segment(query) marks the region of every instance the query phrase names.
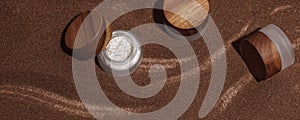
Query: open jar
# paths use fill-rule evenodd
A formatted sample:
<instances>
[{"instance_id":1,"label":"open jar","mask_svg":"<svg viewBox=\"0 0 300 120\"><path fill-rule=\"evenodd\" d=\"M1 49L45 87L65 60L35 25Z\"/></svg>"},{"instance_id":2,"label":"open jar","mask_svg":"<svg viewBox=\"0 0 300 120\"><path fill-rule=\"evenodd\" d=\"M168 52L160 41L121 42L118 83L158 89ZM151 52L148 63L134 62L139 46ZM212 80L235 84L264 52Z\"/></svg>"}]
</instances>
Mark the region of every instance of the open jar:
<instances>
[{"instance_id":1,"label":"open jar","mask_svg":"<svg viewBox=\"0 0 300 120\"><path fill-rule=\"evenodd\" d=\"M106 47L98 56L99 65L105 72L110 73L114 76L120 77L129 75L135 71L141 63L142 55L141 43L140 42L134 34L128 31L117 30L119 31L115 31L112 33L112 37L110 41Z\"/></svg>"}]
</instances>

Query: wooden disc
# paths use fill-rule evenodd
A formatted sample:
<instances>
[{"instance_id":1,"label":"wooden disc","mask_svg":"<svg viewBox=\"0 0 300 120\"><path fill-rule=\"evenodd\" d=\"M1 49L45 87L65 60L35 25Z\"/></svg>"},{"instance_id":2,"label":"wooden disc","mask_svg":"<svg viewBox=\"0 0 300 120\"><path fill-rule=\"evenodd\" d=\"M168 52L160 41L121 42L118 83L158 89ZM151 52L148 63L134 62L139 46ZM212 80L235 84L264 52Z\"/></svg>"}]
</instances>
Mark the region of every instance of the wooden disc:
<instances>
[{"instance_id":1,"label":"wooden disc","mask_svg":"<svg viewBox=\"0 0 300 120\"><path fill-rule=\"evenodd\" d=\"M208 15L209 9L209 4L208 0L164 0L164 14L169 23L178 28L183 29L191 29L201 25ZM199 3L200 4L195 4L195 3ZM201 6L203 7L199 7L199 5ZM167 11L170 10L172 11Z\"/></svg>"},{"instance_id":2,"label":"wooden disc","mask_svg":"<svg viewBox=\"0 0 300 120\"><path fill-rule=\"evenodd\" d=\"M276 47L268 37L264 34L260 32L257 32L247 37L243 40L241 41L240 46L241 50L241 54L250 71L255 78L259 80L264 80L268 78L281 71L282 65L280 55Z\"/></svg>"},{"instance_id":3,"label":"wooden disc","mask_svg":"<svg viewBox=\"0 0 300 120\"><path fill-rule=\"evenodd\" d=\"M87 46L92 46L88 44L97 44L96 42L98 42L97 51L96 49L96 54L97 54L106 47L106 46L111 38L112 35L111 28L106 26L105 20L101 17L103 16L97 16L95 15L88 19L91 20L86 24L82 25L87 16L90 14L90 11L87 12L84 12L75 17L71 22L66 31L65 38L65 43L68 48L73 50L75 49L79 49L83 48ZM81 28L84 32L79 36L81 37L80 39L76 39L77 34L80 28L81 27L83 28ZM101 37L100 35L99 41L95 40L95 38L97 38L98 33L102 30L105 30ZM74 45L75 41L75 39L77 40L76 43L77 43L76 46Z\"/></svg>"}]
</instances>

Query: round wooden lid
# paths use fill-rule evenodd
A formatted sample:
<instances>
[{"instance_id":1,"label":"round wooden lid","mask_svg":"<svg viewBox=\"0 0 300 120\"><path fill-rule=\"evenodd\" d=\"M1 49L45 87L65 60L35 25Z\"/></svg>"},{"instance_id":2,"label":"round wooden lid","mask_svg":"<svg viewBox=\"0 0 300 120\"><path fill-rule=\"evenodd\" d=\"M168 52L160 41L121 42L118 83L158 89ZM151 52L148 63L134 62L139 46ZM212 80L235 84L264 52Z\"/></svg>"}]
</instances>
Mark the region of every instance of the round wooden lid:
<instances>
[{"instance_id":1,"label":"round wooden lid","mask_svg":"<svg viewBox=\"0 0 300 120\"><path fill-rule=\"evenodd\" d=\"M209 4L208 0L164 0L164 14L169 23L178 28L183 29L191 29L197 27L201 25L208 15L209 9Z\"/></svg>"},{"instance_id":2,"label":"round wooden lid","mask_svg":"<svg viewBox=\"0 0 300 120\"><path fill-rule=\"evenodd\" d=\"M88 20L89 20L86 24L82 25L84 21L88 16L90 13L90 11L86 11L88 12L84 12L78 15L74 18L73 19L67 29L65 35L65 43L68 48L73 50L76 49L82 48L86 46L89 46L89 44L92 44L96 42L98 42L94 39L97 38L98 33L102 30L105 30L102 36L98 36L99 39L97 48L96 52L97 54L101 51L105 49L106 46L111 38L112 35L111 28L106 26L105 19L104 21L103 17L97 14L89 16ZM75 39L80 28L85 32L81 32L80 38L78 39L76 39L76 46L74 45L75 41Z\"/></svg>"},{"instance_id":3,"label":"round wooden lid","mask_svg":"<svg viewBox=\"0 0 300 120\"><path fill-rule=\"evenodd\" d=\"M245 40L246 41L242 41L240 45L241 47L241 54L250 71L255 78L258 79L262 80L266 78L266 71L264 63L259 53L254 46L250 42Z\"/></svg>"}]
</instances>

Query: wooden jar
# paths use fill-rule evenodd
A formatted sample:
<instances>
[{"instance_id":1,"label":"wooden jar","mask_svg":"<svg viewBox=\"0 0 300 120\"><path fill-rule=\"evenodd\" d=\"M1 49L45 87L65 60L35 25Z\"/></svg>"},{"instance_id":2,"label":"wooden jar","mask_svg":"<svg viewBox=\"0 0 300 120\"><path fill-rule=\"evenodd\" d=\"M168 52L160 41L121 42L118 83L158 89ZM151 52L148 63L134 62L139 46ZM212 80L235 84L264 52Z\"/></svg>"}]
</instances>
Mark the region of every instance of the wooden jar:
<instances>
[{"instance_id":1,"label":"wooden jar","mask_svg":"<svg viewBox=\"0 0 300 120\"><path fill-rule=\"evenodd\" d=\"M64 42L65 46L73 52L73 56L79 59L83 59L83 60L95 57L97 55L101 52L100 51L104 50L110 39L111 39L112 33L111 29L106 23L102 16L97 13L92 12L88 11L80 14L75 17L68 26L66 30L64 38ZM102 34L100 36L100 33L104 33ZM75 45L75 41L76 39L76 43ZM78 31L81 30L80 32Z\"/></svg>"},{"instance_id":2,"label":"wooden jar","mask_svg":"<svg viewBox=\"0 0 300 120\"><path fill-rule=\"evenodd\" d=\"M163 4L164 14L165 18L167 22L166 24L172 27L172 29L166 29L168 33L169 33L174 36L183 36L187 37L188 40L193 40L198 38L202 36L197 33L205 34L203 33L205 33L208 22L209 3L208 0L164 0L164 6Z\"/></svg>"},{"instance_id":3,"label":"wooden jar","mask_svg":"<svg viewBox=\"0 0 300 120\"><path fill-rule=\"evenodd\" d=\"M241 41L240 46L241 55L243 58L253 76L258 80L264 80L287 68L295 62L295 58L293 49L291 44L288 38L284 32L277 26L272 24L269 25L256 32L251 34L251 35L245 37L245 39Z\"/></svg>"}]
</instances>

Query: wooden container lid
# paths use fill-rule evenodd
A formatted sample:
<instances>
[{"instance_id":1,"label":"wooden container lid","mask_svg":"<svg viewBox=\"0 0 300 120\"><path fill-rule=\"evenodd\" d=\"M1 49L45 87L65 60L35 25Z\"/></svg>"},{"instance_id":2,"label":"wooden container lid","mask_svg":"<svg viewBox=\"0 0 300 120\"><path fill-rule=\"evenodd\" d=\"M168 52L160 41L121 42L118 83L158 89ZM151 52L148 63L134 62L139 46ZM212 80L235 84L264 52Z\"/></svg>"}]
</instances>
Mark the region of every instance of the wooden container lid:
<instances>
[{"instance_id":1,"label":"wooden container lid","mask_svg":"<svg viewBox=\"0 0 300 120\"><path fill-rule=\"evenodd\" d=\"M81 50L83 51L87 49L92 49L92 45L99 44L97 45L96 56L100 51L104 50L106 46L111 38L112 34L111 29L109 26L107 26L105 21L102 16L96 13L92 13L89 11L80 14L73 19L67 29L65 35L65 44L69 49L74 50ZM100 33L103 32L103 33L100 37L99 33ZM79 32L79 31L81 27L82 32ZM74 44L75 42L75 38L76 40L76 45ZM82 33L79 36L78 33ZM77 40L76 37L80 37ZM85 22L84 21L84 20L89 20ZM91 14L93 15L88 15Z\"/></svg>"},{"instance_id":2,"label":"wooden container lid","mask_svg":"<svg viewBox=\"0 0 300 120\"><path fill-rule=\"evenodd\" d=\"M242 40L240 44L241 54L250 71L254 77L258 80L264 80L287 68L289 66L293 64L295 60L294 53L293 48L292 50L291 44L287 37L281 29L274 25L267 25L269 26L265 27L259 31L252 34L248 36L243 40ZM283 56L282 53L286 53Z\"/></svg>"},{"instance_id":3,"label":"wooden container lid","mask_svg":"<svg viewBox=\"0 0 300 120\"><path fill-rule=\"evenodd\" d=\"M164 0L164 14L169 23L178 28L183 29L191 29L200 26L207 17L208 16L209 8L209 4L208 0Z\"/></svg>"}]
</instances>

